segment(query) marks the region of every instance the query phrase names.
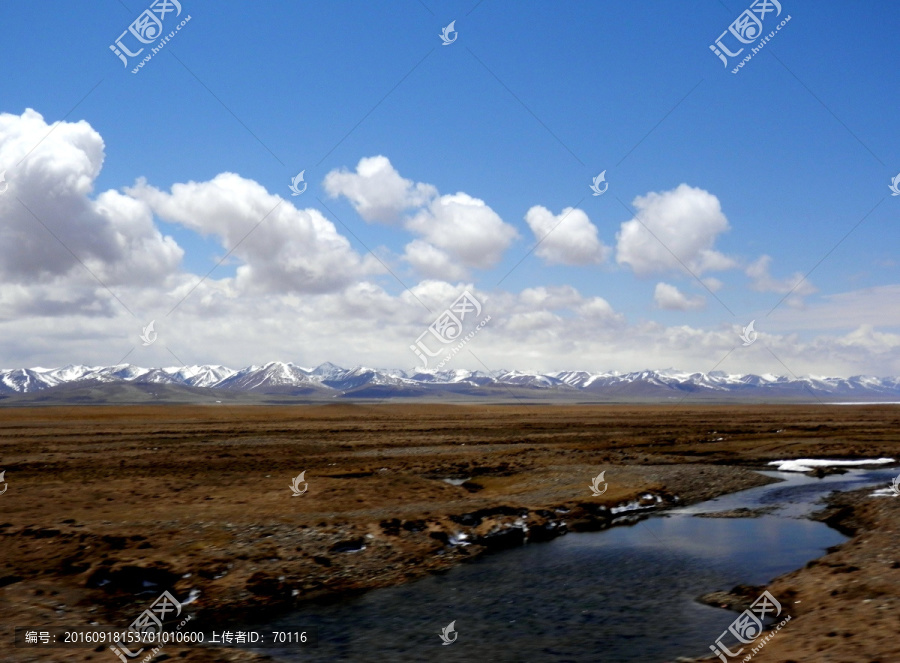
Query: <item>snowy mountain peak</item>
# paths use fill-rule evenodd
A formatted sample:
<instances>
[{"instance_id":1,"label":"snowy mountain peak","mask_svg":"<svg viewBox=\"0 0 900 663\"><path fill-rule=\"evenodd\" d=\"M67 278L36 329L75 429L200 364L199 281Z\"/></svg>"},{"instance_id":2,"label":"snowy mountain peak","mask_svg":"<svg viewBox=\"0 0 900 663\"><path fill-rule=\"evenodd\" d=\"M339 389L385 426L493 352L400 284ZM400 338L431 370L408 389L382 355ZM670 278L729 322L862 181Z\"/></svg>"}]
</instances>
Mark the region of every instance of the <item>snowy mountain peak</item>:
<instances>
[{"instance_id":1,"label":"snowy mountain peak","mask_svg":"<svg viewBox=\"0 0 900 663\"><path fill-rule=\"evenodd\" d=\"M444 393L484 394L486 386L497 385L529 391L540 397L590 395L599 399L634 400L656 400L683 399L686 394L716 399L792 400L900 402L900 377L855 376L848 378L821 376L793 378L771 374L729 374L722 371L691 373L672 368L625 373L575 370L544 373L534 371L502 370L491 373L461 369L420 369L409 371L358 366L348 369L326 362L312 369L299 367L289 362L272 361L260 366L254 365L237 370L219 365L147 368L124 364L106 367L75 365L53 368L40 367L0 370L0 398L83 383L133 383L141 385L168 385L227 390L329 397L345 395L349 397L434 396Z\"/></svg>"}]
</instances>

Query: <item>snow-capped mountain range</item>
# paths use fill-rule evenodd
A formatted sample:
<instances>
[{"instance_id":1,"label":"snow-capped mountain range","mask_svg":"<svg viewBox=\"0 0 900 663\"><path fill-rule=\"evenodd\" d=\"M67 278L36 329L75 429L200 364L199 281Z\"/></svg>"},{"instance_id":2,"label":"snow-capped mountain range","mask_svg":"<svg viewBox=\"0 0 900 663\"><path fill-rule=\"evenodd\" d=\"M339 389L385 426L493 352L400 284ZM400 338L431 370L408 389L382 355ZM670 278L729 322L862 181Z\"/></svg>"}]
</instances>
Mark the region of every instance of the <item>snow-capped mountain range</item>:
<instances>
[{"instance_id":1,"label":"snow-capped mountain range","mask_svg":"<svg viewBox=\"0 0 900 663\"><path fill-rule=\"evenodd\" d=\"M432 397L455 394L471 397L502 398L506 395L571 398L590 401L669 400L695 394L714 400L776 400L848 402L900 402L900 377L879 378L866 376L789 378L770 374L687 373L671 369L624 373L612 372L563 371L546 373L511 371L486 372L462 370L434 371L412 371L358 367L347 369L328 363L310 369L289 363L271 362L262 366L251 366L238 370L216 365L169 368L144 368L126 364L108 367L75 366L0 370L0 398L70 387L125 384L141 386L168 385L175 387L327 398L340 397L351 398Z\"/></svg>"}]
</instances>

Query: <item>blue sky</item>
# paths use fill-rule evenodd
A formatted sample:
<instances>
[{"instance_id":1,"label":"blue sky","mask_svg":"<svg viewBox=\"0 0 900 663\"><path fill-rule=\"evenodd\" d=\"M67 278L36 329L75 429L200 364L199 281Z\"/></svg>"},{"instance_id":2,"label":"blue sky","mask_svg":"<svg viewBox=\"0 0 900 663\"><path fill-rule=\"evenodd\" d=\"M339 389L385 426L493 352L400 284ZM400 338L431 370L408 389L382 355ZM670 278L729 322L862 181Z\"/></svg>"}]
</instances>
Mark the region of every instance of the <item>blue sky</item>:
<instances>
[{"instance_id":1,"label":"blue sky","mask_svg":"<svg viewBox=\"0 0 900 663\"><path fill-rule=\"evenodd\" d=\"M102 139L104 158L86 199L134 186L139 177L164 194L179 183L212 181L221 173L234 173L298 209L318 209L363 262L371 249L398 279L374 266L324 290L295 284L285 263L283 288L238 277L239 266L260 270L252 255L233 254L197 291L198 302L168 317L171 346L186 363L247 364L275 360L410 366L409 338L467 286L497 304L489 340L478 340L493 367L631 369L676 365L687 370L710 370L735 343L738 331L752 319L768 346L796 373L899 373L897 295L898 208L888 186L899 170L897 16L892 4L782 1L780 16L766 15L764 33L790 15L790 21L735 75L708 48L751 3L503 2L292 3L182 2L182 14L165 18L165 32L189 15L191 20L135 75L108 48L150 3L125 0L53 6L5 4L0 51L6 64L0 112L20 117L30 107L48 124L86 122ZM233 246L211 219L193 222L158 197L134 193L152 212L153 226L183 252L154 281L112 276L85 282L5 270L4 281L20 290L3 315L4 336L19 339L0 353L0 364L114 363L135 341L134 329L162 316ZM462 192L490 208L512 236L490 258L469 247L460 268L437 275L403 257L416 237L459 259L420 225L408 225L416 208L398 208L396 220L367 220L352 195L327 190L325 177L381 154L404 180L431 186L439 197ZM686 226L680 234L711 233L709 248L730 261L727 269L704 268L700 277L717 279L711 291L682 269L635 269L617 235L636 212L635 198L677 190L682 183L716 199L729 229ZM605 260L562 262L530 252L539 237L524 218L537 205L557 215L570 206L584 211L606 251ZM68 152L56 129L23 163L37 166ZM733 359L729 371L786 372L758 351ZM289 344L279 332L247 333L261 319L276 319L289 330L307 329L302 348ZM366 311L346 301L351 284L375 287L385 303ZM527 311L528 291L567 288L563 303ZM603 321L585 320L577 306L600 297L611 309ZM9 148L3 162L13 194L21 152ZM598 331L597 345L586 345L582 332L570 338L573 318ZM196 325L218 315L220 336L205 340ZM605 169L608 192L592 197L590 179ZM659 283L672 287L691 305L659 299ZM203 311L203 290L218 287L224 301ZM134 302L131 315L108 305L110 292ZM304 169L307 192L293 198L287 185ZM147 352L128 361L171 365L172 358ZM57 323L72 333L66 339L33 333ZM454 19L458 39L443 47L438 34ZM0 204L7 221L23 209L7 195ZM799 278L815 268L805 285L772 310ZM79 260L109 257L87 241ZM400 311L416 304L400 280L432 310ZM747 270L766 255L765 278ZM564 219L550 236L562 242L568 229ZM15 243L19 227L8 221L6 241ZM67 223L64 208L45 224ZM456 367L484 368L460 358Z\"/></svg>"}]
</instances>

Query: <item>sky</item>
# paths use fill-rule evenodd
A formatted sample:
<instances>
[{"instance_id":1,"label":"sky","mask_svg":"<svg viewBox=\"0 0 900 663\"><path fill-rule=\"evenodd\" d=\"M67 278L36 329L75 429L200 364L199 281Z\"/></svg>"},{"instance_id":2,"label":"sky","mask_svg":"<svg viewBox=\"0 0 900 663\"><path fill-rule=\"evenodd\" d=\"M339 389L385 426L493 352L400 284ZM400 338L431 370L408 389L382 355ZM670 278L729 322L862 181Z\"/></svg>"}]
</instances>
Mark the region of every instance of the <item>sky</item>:
<instances>
[{"instance_id":1,"label":"sky","mask_svg":"<svg viewBox=\"0 0 900 663\"><path fill-rule=\"evenodd\" d=\"M422 344L436 353L466 340L444 369L633 371L659 368L800 376L900 375L900 198L889 188L900 171L898 13L886 0L850 5L833 1L713 0L697 3L600 1L563 3L411 0L387 3L98 0L92 3L5 3L0 45L4 68L0 109L0 366L10 368L75 364L161 366L220 364L235 368L272 361L413 369L422 366ZM479 305L478 320L447 317L465 291Z\"/></svg>"}]
</instances>

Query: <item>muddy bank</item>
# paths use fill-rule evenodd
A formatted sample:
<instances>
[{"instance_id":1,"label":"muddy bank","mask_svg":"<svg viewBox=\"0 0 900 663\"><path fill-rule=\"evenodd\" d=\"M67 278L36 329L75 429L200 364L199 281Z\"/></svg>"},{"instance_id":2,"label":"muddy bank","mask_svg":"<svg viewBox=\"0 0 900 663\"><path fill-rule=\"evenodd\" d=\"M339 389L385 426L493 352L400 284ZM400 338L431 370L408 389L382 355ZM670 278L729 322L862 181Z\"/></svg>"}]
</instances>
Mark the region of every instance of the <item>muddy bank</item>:
<instances>
[{"instance_id":1,"label":"muddy bank","mask_svg":"<svg viewBox=\"0 0 900 663\"><path fill-rule=\"evenodd\" d=\"M828 509L817 517L853 538L836 547L825 556L808 564L806 568L779 578L770 584L770 591L792 603L791 611L795 616L789 633L786 629L768 651L766 661L812 660L837 663L847 661L886 662L900 659L900 641L896 636L900 617L900 498L871 497L869 489L834 496Z\"/></svg>"},{"instance_id":2,"label":"muddy bank","mask_svg":"<svg viewBox=\"0 0 900 663\"><path fill-rule=\"evenodd\" d=\"M766 588L783 603L784 616L791 615L790 626L783 629L765 645L765 661L788 663L812 660L833 663L869 662L876 663L897 660L900 655L900 644L896 636L900 606L900 499L888 497L871 497L872 488L831 495L827 501L827 507L812 517L851 537L849 541L829 549L826 555L807 564L805 568L780 576L764 587L737 586L730 591L711 592L697 599L710 605L739 612L743 611ZM721 660L713 656L696 659L678 659L685 662Z\"/></svg>"}]
</instances>

